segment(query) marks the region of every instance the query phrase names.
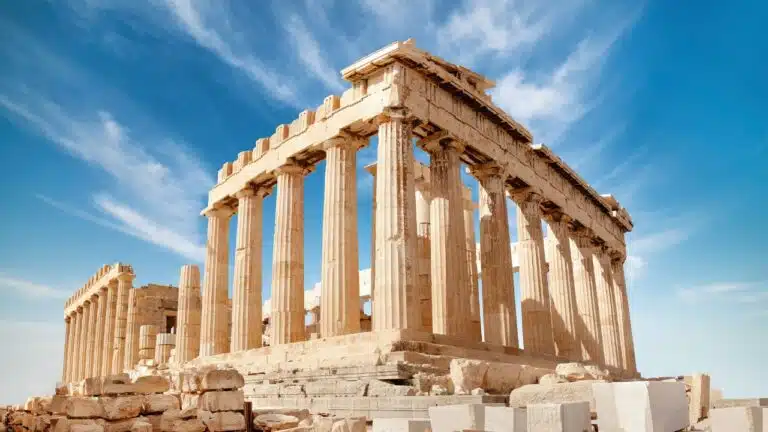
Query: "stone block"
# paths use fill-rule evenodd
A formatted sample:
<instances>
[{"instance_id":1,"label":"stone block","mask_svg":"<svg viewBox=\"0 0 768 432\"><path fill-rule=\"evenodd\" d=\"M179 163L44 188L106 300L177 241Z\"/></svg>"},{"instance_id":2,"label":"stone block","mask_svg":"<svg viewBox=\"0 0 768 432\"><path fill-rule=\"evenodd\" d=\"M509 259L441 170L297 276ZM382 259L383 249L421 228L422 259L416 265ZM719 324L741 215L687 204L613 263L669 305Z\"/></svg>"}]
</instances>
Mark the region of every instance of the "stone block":
<instances>
[{"instance_id":1,"label":"stone block","mask_svg":"<svg viewBox=\"0 0 768 432\"><path fill-rule=\"evenodd\" d=\"M199 394L195 394L183 393L181 396L181 409L191 409L189 408L197 409L198 403L200 396Z\"/></svg>"},{"instance_id":2,"label":"stone block","mask_svg":"<svg viewBox=\"0 0 768 432\"><path fill-rule=\"evenodd\" d=\"M338 420L334 421L331 432L366 432L367 428L367 423L365 418L345 418Z\"/></svg>"},{"instance_id":3,"label":"stone block","mask_svg":"<svg viewBox=\"0 0 768 432\"><path fill-rule=\"evenodd\" d=\"M632 382L604 383L594 384L593 388L600 430L616 430L658 432L676 431L689 427L688 414L688 404L685 392L685 385L681 382L637 381Z\"/></svg>"},{"instance_id":4,"label":"stone block","mask_svg":"<svg viewBox=\"0 0 768 432\"><path fill-rule=\"evenodd\" d=\"M296 417L301 421L305 420L310 419L309 425L310 423L311 425L313 417L308 409L303 409L279 407L273 408L253 408L252 410L254 418L258 417L259 415L266 414L281 414Z\"/></svg>"},{"instance_id":5,"label":"stone block","mask_svg":"<svg viewBox=\"0 0 768 432\"><path fill-rule=\"evenodd\" d=\"M374 379L368 383L367 396L380 397L403 396L414 396L417 392L415 388L410 386L392 384L384 381Z\"/></svg>"},{"instance_id":6,"label":"stone block","mask_svg":"<svg viewBox=\"0 0 768 432\"><path fill-rule=\"evenodd\" d=\"M58 395L54 395L51 400L50 411L54 414L65 414L66 405L67 399L68 401L68 396Z\"/></svg>"},{"instance_id":7,"label":"stone block","mask_svg":"<svg viewBox=\"0 0 768 432\"><path fill-rule=\"evenodd\" d=\"M217 412L213 412L200 410L198 413L198 417L208 429L211 432L240 431L245 430L245 420L244 415L240 412L227 411Z\"/></svg>"},{"instance_id":8,"label":"stone block","mask_svg":"<svg viewBox=\"0 0 768 432\"><path fill-rule=\"evenodd\" d=\"M106 423L103 419L70 419L63 417L57 419L55 423L53 421L51 425L52 427L51 432L70 432L71 428L75 425L98 425L104 428Z\"/></svg>"},{"instance_id":9,"label":"stone block","mask_svg":"<svg viewBox=\"0 0 768 432\"><path fill-rule=\"evenodd\" d=\"M72 432L104 432L104 426L97 424L75 424L71 425L69 431Z\"/></svg>"},{"instance_id":10,"label":"stone block","mask_svg":"<svg viewBox=\"0 0 768 432\"><path fill-rule=\"evenodd\" d=\"M216 412L221 411L242 411L244 407L244 399L242 390L231 390L227 391L211 391L201 394L198 400L198 409L203 410Z\"/></svg>"},{"instance_id":11,"label":"stone block","mask_svg":"<svg viewBox=\"0 0 768 432\"><path fill-rule=\"evenodd\" d=\"M177 409L171 409L164 412L160 417L160 430L170 432L178 431L179 432L201 432L205 429L205 425L197 418L197 409L191 409L181 410Z\"/></svg>"},{"instance_id":12,"label":"stone block","mask_svg":"<svg viewBox=\"0 0 768 432\"><path fill-rule=\"evenodd\" d=\"M104 409L98 399L89 397L76 396L74 397L70 397L66 402L64 410L68 418L100 418L104 416Z\"/></svg>"},{"instance_id":13,"label":"stone block","mask_svg":"<svg viewBox=\"0 0 768 432\"><path fill-rule=\"evenodd\" d=\"M596 413L595 402L593 391L593 384L598 383L605 383L605 381L580 381L576 382L548 385L533 384L523 386L512 391L509 397L509 406L514 407L524 407L531 404L552 403L560 403L586 401L590 403L590 408L591 412Z\"/></svg>"},{"instance_id":14,"label":"stone block","mask_svg":"<svg viewBox=\"0 0 768 432\"><path fill-rule=\"evenodd\" d=\"M137 421L132 424L130 431L133 432L152 432L153 430L152 426L150 423L142 421Z\"/></svg>"},{"instance_id":15,"label":"stone block","mask_svg":"<svg viewBox=\"0 0 768 432\"><path fill-rule=\"evenodd\" d=\"M104 377L101 378L101 394L106 395L118 395L135 393L137 390L131 381L129 375L124 373L119 374L115 374Z\"/></svg>"},{"instance_id":16,"label":"stone block","mask_svg":"<svg viewBox=\"0 0 768 432\"><path fill-rule=\"evenodd\" d=\"M469 394L473 389L484 386L487 372L489 367L488 362L476 360L462 359L453 359L450 363L450 377L454 387L455 394Z\"/></svg>"},{"instance_id":17,"label":"stone block","mask_svg":"<svg viewBox=\"0 0 768 432\"><path fill-rule=\"evenodd\" d=\"M463 405L455 405L433 406L428 408L429 416L433 432L448 432L461 431L466 429L484 431L485 429L485 411L488 406L503 406L492 404L487 405L481 404L465 404Z\"/></svg>"},{"instance_id":18,"label":"stone block","mask_svg":"<svg viewBox=\"0 0 768 432\"><path fill-rule=\"evenodd\" d=\"M298 427L300 419L294 416L275 413L268 413L266 414L260 414L254 418L254 426L261 429L272 430L283 430Z\"/></svg>"},{"instance_id":19,"label":"stone block","mask_svg":"<svg viewBox=\"0 0 768 432\"><path fill-rule=\"evenodd\" d=\"M148 422L146 418L142 417L137 417L128 419L112 421L107 421L103 423L104 427L104 432L130 432L135 422Z\"/></svg>"},{"instance_id":20,"label":"stone block","mask_svg":"<svg viewBox=\"0 0 768 432\"><path fill-rule=\"evenodd\" d=\"M170 389L170 381L164 377L156 375L150 375L148 376L141 376L136 379L133 384L133 390L137 393L149 394L154 393L164 393Z\"/></svg>"},{"instance_id":21,"label":"stone block","mask_svg":"<svg viewBox=\"0 0 768 432\"><path fill-rule=\"evenodd\" d=\"M527 414L525 408L516 408L501 406L485 406L484 422L484 431L491 432L526 432Z\"/></svg>"},{"instance_id":22,"label":"stone block","mask_svg":"<svg viewBox=\"0 0 768 432\"><path fill-rule=\"evenodd\" d=\"M750 406L755 407L768 407L768 398L745 398L743 399L719 399L711 404L712 408L746 407Z\"/></svg>"},{"instance_id":23,"label":"stone block","mask_svg":"<svg viewBox=\"0 0 768 432\"><path fill-rule=\"evenodd\" d=\"M695 374L690 376L686 376L684 380L686 384L690 387L689 396L689 423L694 424L703 418L708 417L710 402L710 377L705 374Z\"/></svg>"},{"instance_id":24,"label":"stone block","mask_svg":"<svg viewBox=\"0 0 768 432\"><path fill-rule=\"evenodd\" d=\"M141 412L143 414L161 413L171 409L180 409L180 401L178 396L169 394L151 394L143 396L143 400Z\"/></svg>"},{"instance_id":25,"label":"stone block","mask_svg":"<svg viewBox=\"0 0 768 432\"><path fill-rule=\"evenodd\" d=\"M144 400L143 396L137 395L133 395L129 396L103 397L99 400L103 408L103 418L110 420L119 420L137 417L141 412Z\"/></svg>"},{"instance_id":26,"label":"stone block","mask_svg":"<svg viewBox=\"0 0 768 432\"><path fill-rule=\"evenodd\" d=\"M220 369L216 369L205 372L202 376L200 382L200 391L221 390L230 390L239 389L244 386L244 380L242 375L237 370L231 369L222 370Z\"/></svg>"},{"instance_id":27,"label":"stone block","mask_svg":"<svg viewBox=\"0 0 768 432\"><path fill-rule=\"evenodd\" d=\"M394 418L374 418L373 423L372 432L426 432L431 430L430 421L427 419L416 419Z\"/></svg>"},{"instance_id":28,"label":"stone block","mask_svg":"<svg viewBox=\"0 0 768 432\"><path fill-rule=\"evenodd\" d=\"M591 421L591 416L588 402L583 401L581 402L559 403L553 404L536 404L527 406L527 430L539 432L583 432L592 430ZM614 429L606 429L611 432ZM631 432L627 428L626 432Z\"/></svg>"},{"instance_id":29,"label":"stone block","mask_svg":"<svg viewBox=\"0 0 768 432\"><path fill-rule=\"evenodd\" d=\"M711 432L765 432L766 412L765 408L753 406L745 406L741 407L717 408L710 411Z\"/></svg>"}]
</instances>

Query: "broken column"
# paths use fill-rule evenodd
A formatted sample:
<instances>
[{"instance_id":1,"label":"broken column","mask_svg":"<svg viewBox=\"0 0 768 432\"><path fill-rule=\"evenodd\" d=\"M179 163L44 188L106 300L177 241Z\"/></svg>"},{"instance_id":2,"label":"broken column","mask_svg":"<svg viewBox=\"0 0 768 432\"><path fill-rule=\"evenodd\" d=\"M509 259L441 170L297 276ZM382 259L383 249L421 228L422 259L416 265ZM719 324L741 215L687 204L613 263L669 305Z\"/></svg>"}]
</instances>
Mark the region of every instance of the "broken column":
<instances>
[{"instance_id":1,"label":"broken column","mask_svg":"<svg viewBox=\"0 0 768 432\"><path fill-rule=\"evenodd\" d=\"M180 364L185 363L197 357L199 352L200 338L200 321L201 317L200 313L201 305L200 282L200 275L198 267L194 265L185 265L181 268L179 287L177 334L177 343L175 359Z\"/></svg>"},{"instance_id":2,"label":"broken column","mask_svg":"<svg viewBox=\"0 0 768 432\"><path fill-rule=\"evenodd\" d=\"M240 191L235 195L238 200L237 221L237 229L232 306L232 326L230 351L234 352L261 347L262 319L262 234L263 199L267 191L262 189L255 190L250 188Z\"/></svg>"},{"instance_id":3,"label":"broken column","mask_svg":"<svg viewBox=\"0 0 768 432\"><path fill-rule=\"evenodd\" d=\"M156 341L154 353L154 360L157 365L168 364L171 355L171 351L175 346L175 334L171 333L161 333L156 335Z\"/></svg>"},{"instance_id":4,"label":"broken column","mask_svg":"<svg viewBox=\"0 0 768 432\"><path fill-rule=\"evenodd\" d=\"M320 333L322 337L327 337L360 332L357 219L356 154L359 142L350 137L335 137L325 142L326 164L323 214L321 272L321 306Z\"/></svg>"},{"instance_id":5,"label":"broken column","mask_svg":"<svg viewBox=\"0 0 768 432\"><path fill-rule=\"evenodd\" d=\"M479 180L480 202L480 244L485 342L493 344L519 347L517 331L512 263L506 198L503 187L503 170L498 165L474 166L471 173Z\"/></svg>"},{"instance_id":6,"label":"broken column","mask_svg":"<svg viewBox=\"0 0 768 432\"><path fill-rule=\"evenodd\" d=\"M304 285L304 177L307 173L306 169L297 165L285 165L276 170L277 182L277 189L273 255L272 285L271 346L305 340Z\"/></svg>"},{"instance_id":7,"label":"broken column","mask_svg":"<svg viewBox=\"0 0 768 432\"><path fill-rule=\"evenodd\" d=\"M158 329L156 325L141 325L139 333L139 360L147 360L154 359L154 352L156 344L156 340Z\"/></svg>"},{"instance_id":8,"label":"broken column","mask_svg":"<svg viewBox=\"0 0 768 432\"><path fill-rule=\"evenodd\" d=\"M228 208L207 210L208 224L208 237L202 300L200 350L199 356L208 356L223 353L229 349L228 336L227 306L228 300L228 288L229 226L232 210Z\"/></svg>"}]
</instances>

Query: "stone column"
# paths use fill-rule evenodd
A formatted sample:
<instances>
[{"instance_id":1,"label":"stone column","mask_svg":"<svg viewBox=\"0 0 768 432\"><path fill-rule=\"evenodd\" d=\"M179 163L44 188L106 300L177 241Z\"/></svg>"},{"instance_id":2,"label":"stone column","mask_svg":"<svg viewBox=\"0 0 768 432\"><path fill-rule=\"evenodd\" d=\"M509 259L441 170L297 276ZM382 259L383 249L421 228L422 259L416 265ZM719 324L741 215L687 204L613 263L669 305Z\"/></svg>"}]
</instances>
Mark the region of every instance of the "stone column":
<instances>
[{"instance_id":1,"label":"stone column","mask_svg":"<svg viewBox=\"0 0 768 432\"><path fill-rule=\"evenodd\" d=\"M376 189L376 277L373 290L373 330L418 329L421 324L419 309L416 279L416 245L417 241L415 205L414 162L412 142L412 127L405 110L388 110L385 120L378 127L378 143Z\"/></svg>"},{"instance_id":2,"label":"stone column","mask_svg":"<svg viewBox=\"0 0 768 432\"><path fill-rule=\"evenodd\" d=\"M83 350L81 365L81 378L88 378L90 374L90 370L92 358L92 353L93 345L92 341L93 333L93 328L95 325L94 319L95 315L91 312L95 309L90 296L84 303L84 315L82 341L82 352Z\"/></svg>"},{"instance_id":3,"label":"stone column","mask_svg":"<svg viewBox=\"0 0 768 432\"><path fill-rule=\"evenodd\" d=\"M580 330L582 351L582 358L587 361L591 361L601 365L605 364L602 349L603 343L600 328L599 313L593 263L592 258L594 246L590 237L581 230L571 233L570 244L573 266L574 280L576 291L576 300Z\"/></svg>"},{"instance_id":4,"label":"stone column","mask_svg":"<svg viewBox=\"0 0 768 432\"><path fill-rule=\"evenodd\" d=\"M90 297L89 320L86 353L86 368L85 373L86 377L91 377L96 376L94 374L96 355L96 331L99 324L97 320L98 308L98 295L95 294Z\"/></svg>"},{"instance_id":5,"label":"stone column","mask_svg":"<svg viewBox=\"0 0 768 432\"><path fill-rule=\"evenodd\" d=\"M158 329L156 325L141 325L139 332L139 360L147 360L154 359L154 352L156 344L156 340Z\"/></svg>"},{"instance_id":6,"label":"stone column","mask_svg":"<svg viewBox=\"0 0 768 432\"><path fill-rule=\"evenodd\" d=\"M593 265L595 270L595 274L602 341L605 364L619 369L623 369L623 361L621 353L620 331L619 322L617 318L616 296L613 290L614 286L612 273L610 259L605 249L601 247L593 255Z\"/></svg>"},{"instance_id":7,"label":"stone column","mask_svg":"<svg viewBox=\"0 0 768 432\"><path fill-rule=\"evenodd\" d=\"M441 334L470 337L471 332L469 291L465 248L466 242L462 191L460 175L460 155L464 147L455 140L446 138L429 141L425 146L431 155L430 172L431 189L430 220L432 298L433 332Z\"/></svg>"},{"instance_id":8,"label":"stone column","mask_svg":"<svg viewBox=\"0 0 768 432\"><path fill-rule=\"evenodd\" d=\"M95 377L101 376L102 371L104 338L105 328L105 317L107 309L107 297L105 288L100 288L97 295L98 295L97 303L98 307L97 312L96 325L94 343L94 359L91 367L91 375Z\"/></svg>"},{"instance_id":9,"label":"stone column","mask_svg":"<svg viewBox=\"0 0 768 432\"><path fill-rule=\"evenodd\" d=\"M178 307L177 336L178 334L175 360L181 365L197 357L199 352L200 342L201 310L200 275L198 267L194 265L184 265L181 269L180 275Z\"/></svg>"},{"instance_id":10,"label":"stone column","mask_svg":"<svg viewBox=\"0 0 768 432\"><path fill-rule=\"evenodd\" d=\"M71 371L70 382L74 382L81 379L81 370L80 366L83 352L82 340L83 322L83 307L78 307L74 313L73 318L75 322L75 331L73 337L73 349L71 359Z\"/></svg>"},{"instance_id":11,"label":"stone column","mask_svg":"<svg viewBox=\"0 0 768 432\"><path fill-rule=\"evenodd\" d=\"M304 202L303 189L306 169L295 165L286 165L276 170L277 180L276 213L273 249L271 338L271 346L301 341L305 339L304 280L304 213L303 208Z\"/></svg>"},{"instance_id":12,"label":"stone column","mask_svg":"<svg viewBox=\"0 0 768 432\"><path fill-rule=\"evenodd\" d=\"M263 198L266 194L265 190L246 189L237 193L238 202L237 219L237 229L232 307L232 333L230 352L236 352L261 347L262 343L262 275Z\"/></svg>"},{"instance_id":13,"label":"stone column","mask_svg":"<svg viewBox=\"0 0 768 432\"><path fill-rule=\"evenodd\" d=\"M208 238L202 298L201 336L200 341L200 356L208 356L226 352L229 346L227 331L228 327L227 316L228 290L228 265L229 225L232 212L229 208L211 210L206 213L208 220Z\"/></svg>"},{"instance_id":14,"label":"stone column","mask_svg":"<svg viewBox=\"0 0 768 432\"><path fill-rule=\"evenodd\" d=\"M518 256L520 264L521 302L521 307L523 331L523 344L526 352L532 354L555 355L555 350L550 309L551 300L547 282L547 277L542 224L541 202L543 198L535 193L524 192L513 194L517 207Z\"/></svg>"},{"instance_id":15,"label":"stone column","mask_svg":"<svg viewBox=\"0 0 768 432\"><path fill-rule=\"evenodd\" d=\"M365 169L373 176L372 191L372 210L370 226L371 228L371 237L370 244L371 248L370 263L370 289L371 293L370 297L371 305L371 315L373 315L374 307L374 297L375 273L376 251L376 204L377 206L376 197L376 162L365 166Z\"/></svg>"},{"instance_id":16,"label":"stone column","mask_svg":"<svg viewBox=\"0 0 768 432\"><path fill-rule=\"evenodd\" d=\"M73 331L71 328L71 319L68 315L65 318L65 342L64 347L62 379L62 383L66 383L69 382L69 357L71 353L71 342L70 338Z\"/></svg>"},{"instance_id":17,"label":"stone column","mask_svg":"<svg viewBox=\"0 0 768 432\"><path fill-rule=\"evenodd\" d=\"M471 326L470 333L472 340L478 341L482 341L481 315L480 309L478 275L476 251L474 216L475 205L472 201L470 188L462 188L464 198L463 202L464 216L467 271L470 296L469 302Z\"/></svg>"},{"instance_id":18,"label":"stone column","mask_svg":"<svg viewBox=\"0 0 768 432\"><path fill-rule=\"evenodd\" d=\"M128 273L121 273L117 278L117 300L115 316L114 347L112 361L112 367L113 373L121 373L125 360L125 348L129 290L132 288L132 282L135 275Z\"/></svg>"},{"instance_id":19,"label":"stone column","mask_svg":"<svg viewBox=\"0 0 768 432\"><path fill-rule=\"evenodd\" d=\"M106 310L103 324L104 328L104 343L102 349L101 371L100 376L107 376L119 372L112 368L113 362L112 363L116 318L117 296L117 281L114 280L109 282L106 288Z\"/></svg>"},{"instance_id":20,"label":"stone column","mask_svg":"<svg viewBox=\"0 0 768 432\"><path fill-rule=\"evenodd\" d=\"M559 212L553 212L548 215L548 232L546 244L549 249L549 289L552 300L552 322L556 356L577 361L582 360L581 344L579 331L581 327L577 325L578 319L576 295L574 280L573 266L567 224L569 220L567 216Z\"/></svg>"},{"instance_id":21,"label":"stone column","mask_svg":"<svg viewBox=\"0 0 768 432\"><path fill-rule=\"evenodd\" d=\"M479 180L480 222L480 245L484 326L485 342L493 344L515 347L519 347L516 317L514 284L506 197L504 191L504 180L502 167L494 165L472 167L472 174Z\"/></svg>"},{"instance_id":22,"label":"stone column","mask_svg":"<svg viewBox=\"0 0 768 432\"><path fill-rule=\"evenodd\" d=\"M623 368L633 376L637 374L637 370L633 338L631 325L629 304L624 269L624 254L613 258L612 263L612 269L614 288L616 299L617 312L620 328L620 337L622 350Z\"/></svg>"},{"instance_id":23,"label":"stone column","mask_svg":"<svg viewBox=\"0 0 768 432\"><path fill-rule=\"evenodd\" d=\"M430 221L430 207L431 195L429 183L424 179L417 179L415 188L416 190L417 239L417 291L419 294L419 305L421 320L421 329L427 332L432 332L432 314L431 269Z\"/></svg>"},{"instance_id":24,"label":"stone column","mask_svg":"<svg viewBox=\"0 0 768 432\"><path fill-rule=\"evenodd\" d=\"M169 333L161 333L156 335L156 340L154 360L157 365L168 364L171 355L171 351L175 346L175 334Z\"/></svg>"},{"instance_id":25,"label":"stone column","mask_svg":"<svg viewBox=\"0 0 768 432\"><path fill-rule=\"evenodd\" d=\"M125 358L123 366L123 370L128 370L133 369L138 362L139 340L139 315L138 294L137 289L133 288L128 290L128 309L126 325L125 352Z\"/></svg>"},{"instance_id":26,"label":"stone column","mask_svg":"<svg viewBox=\"0 0 768 432\"><path fill-rule=\"evenodd\" d=\"M359 283L359 266L357 228L356 155L358 144L353 138L337 137L325 142L326 160L325 185L323 212L322 259L321 286L321 304L320 335L326 337L360 332Z\"/></svg>"}]
</instances>

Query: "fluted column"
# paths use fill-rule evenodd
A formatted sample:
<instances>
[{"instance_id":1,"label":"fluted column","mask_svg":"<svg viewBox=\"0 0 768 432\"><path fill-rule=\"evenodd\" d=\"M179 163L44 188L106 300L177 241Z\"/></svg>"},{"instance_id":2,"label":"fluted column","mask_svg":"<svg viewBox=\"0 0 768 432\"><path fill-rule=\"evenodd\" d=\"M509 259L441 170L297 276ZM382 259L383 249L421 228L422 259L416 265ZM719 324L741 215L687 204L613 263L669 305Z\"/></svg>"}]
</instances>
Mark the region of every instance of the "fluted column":
<instances>
[{"instance_id":1,"label":"fluted column","mask_svg":"<svg viewBox=\"0 0 768 432\"><path fill-rule=\"evenodd\" d=\"M548 226L548 232L546 244L549 249L549 289L552 302L552 322L556 356L572 360L582 360L578 320L576 296L571 252L567 225L568 217L560 212L551 212L547 220Z\"/></svg>"},{"instance_id":2,"label":"fluted column","mask_svg":"<svg viewBox=\"0 0 768 432\"><path fill-rule=\"evenodd\" d=\"M181 268L179 287L177 332L176 361L180 364L185 363L197 357L199 352L200 342L201 310L200 275L198 267L194 265L185 265Z\"/></svg>"},{"instance_id":3,"label":"fluted column","mask_svg":"<svg viewBox=\"0 0 768 432\"><path fill-rule=\"evenodd\" d=\"M235 256L234 282L232 304L232 333L230 351L234 352L261 347L262 337L262 269L263 207L263 198L266 194L266 190L246 189L235 194L238 200L236 249Z\"/></svg>"},{"instance_id":4,"label":"fluted column","mask_svg":"<svg viewBox=\"0 0 768 432\"><path fill-rule=\"evenodd\" d=\"M522 192L513 194L517 207L518 254L520 268L521 298L521 306L524 348L527 353L551 355L555 354L550 307L551 301L548 286L542 225L541 219L542 215L540 206L542 198L539 194Z\"/></svg>"},{"instance_id":5,"label":"fluted column","mask_svg":"<svg viewBox=\"0 0 768 432\"><path fill-rule=\"evenodd\" d=\"M117 281L114 280L109 282L106 288L106 309L103 323L104 331L104 341L102 349L101 362L101 376L106 376L119 372L112 368L113 364L112 360L113 354L114 339L116 319L117 295Z\"/></svg>"},{"instance_id":6,"label":"fluted column","mask_svg":"<svg viewBox=\"0 0 768 432\"><path fill-rule=\"evenodd\" d=\"M91 353L90 346L92 349L92 344L89 343L93 330L92 312L92 303L90 298L84 302L83 311L84 320L83 321L82 346L81 373L81 378L88 378L90 369Z\"/></svg>"},{"instance_id":7,"label":"fluted column","mask_svg":"<svg viewBox=\"0 0 768 432\"><path fill-rule=\"evenodd\" d=\"M419 307L421 319L421 329L427 332L432 332L432 307L431 276L431 256L430 233L430 205L431 197L430 184L423 178L417 179L415 188L416 192L417 244L417 253L416 257L417 269L417 291L419 294Z\"/></svg>"},{"instance_id":8,"label":"fluted column","mask_svg":"<svg viewBox=\"0 0 768 432\"><path fill-rule=\"evenodd\" d=\"M82 331L83 333L83 310L82 306L79 306L74 313L75 327L75 331L73 339L73 352L71 358L71 364L72 368L70 382L78 381L82 378L81 374L82 370L80 366L83 358Z\"/></svg>"},{"instance_id":9,"label":"fluted column","mask_svg":"<svg viewBox=\"0 0 768 432\"><path fill-rule=\"evenodd\" d=\"M631 326L629 304L624 271L624 254L616 257L611 261L612 267L614 290L616 297L617 315L620 327L620 337L624 370L635 376L637 370L633 338Z\"/></svg>"},{"instance_id":10,"label":"fluted column","mask_svg":"<svg viewBox=\"0 0 768 432\"><path fill-rule=\"evenodd\" d=\"M611 266L609 256L604 248L599 248L593 255L593 265L595 269L595 274L602 341L605 364L619 369L623 369L623 361L621 352L620 331L619 322L617 318L616 296L614 293L614 286Z\"/></svg>"},{"instance_id":11,"label":"fluted column","mask_svg":"<svg viewBox=\"0 0 768 432\"><path fill-rule=\"evenodd\" d=\"M464 148L456 141L448 138L429 141L425 147L431 155L430 170L431 191L432 195L430 205L430 226L433 332L441 334L470 337L470 295L468 281L465 244L466 240L462 191L460 176L460 155Z\"/></svg>"},{"instance_id":12,"label":"fluted column","mask_svg":"<svg viewBox=\"0 0 768 432\"><path fill-rule=\"evenodd\" d=\"M472 173L479 180L480 222L480 243L484 330L485 342L514 347L519 347L516 318L515 299L507 204L503 184L503 171L499 166L487 165L489 166L473 167Z\"/></svg>"},{"instance_id":13,"label":"fluted column","mask_svg":"<svg viewBox=\"0 0 768 432\"><path fill-rule=\"evenodd\" d=\"M321 303L320 334L324 337L360 332L359 281L359 266L357 229L356 154L358 143L352 139L344 137L337 137L325 142L326 158L325 186L323 210L322 261L321 286Z\"/></svg>"},{"instance_id":14,"label":"fluted column","mask_svg":"<svg viewBox=\"0 0 768 432\"><path fill-rule=\"evenodd\" d=\"M208 211L206 215L208 219L208 237L202 297L200 356L208 356L226 352L229 347L227 311L228 297L228 288L229 224L232 213L231 209L223 208Z\"/></svg>"},{"instance_id":15,"label":"fluted column","mask_svg":"<svg viewBox=\"0 0 768 432\"><path fill-rule=\"evenodd\" d=\"M376 192L376 162L365 166L365 168L373 177L372 188L372 209L370 226L371 230L370 251L370 288L371 292L370 296L371 308L371 315L373 315L374 307L374 294L375 290L374 287L376 278L375 277L376 251L376 208L377 204L376 197L377 193ZM361 310L363 306L361 303Z\"/></svg>"},{"instance_id":16,"label":"fluted column","mask_svg":"<svg viewBox=\"0 0 768 432\"><path fill-rule=\"evenodd\" d=\"M464 224L467 269L467 273L470 297L469 296L470 318L471 325L470 334L472 340L482 341L481 315L480 311L479 290L477 262L474 217L475 206L471 198L471 190L467 188L462 187L463 196Z\"/></svg>"},{"instance_id":17,"label":"fluted column","mask_svg":"<svg viewBox=\"0 0 768 432\"><path fill-rule=\"evenodd\" d=\"M175 339L176 335L171 333L159 333L156 337L156 343L154 353L155 365L168 364L171 356L171 351L175 346Z\"/></svg>"},{"instance_id":18,"label":"fluted column","mask_svg":"<svg viewBox=\"0 0 768 432\"><path fill-rule=\"evenodd\" d=\"M602 339L600 327L599 313L592 255L595 248L589 236L581 232L571 232L570 240L576 297L579 325L582 326L580 330L582 351L582 359L599 364L604 364L604 358L602 350Z\"/></svg>"},{"instance_id":19,"label":"fluted column","mask_svg":"<svg viewBox=\"0 0 768 432\"><path fill-rule=\"evenodd\" d=\"M97 311L94 344L93 360L91 366L91 376L101 376L105 326L105 318L107 307L106 289L100 288L97 294L98 297L97 302L98 307Z\"/></svg>"},{"instance_id":20,"label":"fluted column","mask_svg":"<svg viewBox=\"0 0 768 432\"><path fill-rule=\"evenodd\" d=\"M96 348L95 343L96 330L98 323L97 319L98 307L98 296L93 294L90 298L90 304L88 312L88 330L86 350L85 377L94 377L93 372Z\"/></svg>"},{"instance_id":21,"label":"fluted column","mask_svg":"<svg viewBox=\"0 0 768 432\"><path fill-rule=\"evenodd\" d=\"M139 332L139 349L138 354L139 360L154 360L155 354L156 339L158 331L157 325L141 325Z\"/></svg>"},{"instance_id":22,"label":"fluted column","mask_svg":"<svg viewBox=\"0 0 768 432\"><path fill-rule=\"evenodd\" d=\"M62 383L66 383L70 381L68 376L69 370L69 357L71 353L71 340L70 340L72 332L71 324L71 319L68 315L65 318L65 339L63 361L62 379Z\"/></svg>"},{"instance_id":23,"label":"fluted column","mask_svg":"<svg viewBox=\"0 0 768 432\"><path fill-rule=\"evenodd\" d=\"M139 342L139 315L138 294L137 289L133 288L128 290L128 310L126 324L125 353L125 358L123 366L124 370L128 370L133 369L138 362Z\"/></svg>"},{"instance_id":24,"label":"fluted column","mask_svg":"<svg viewBox=\"0 0 768 432\"><path fill-rule=\"evenodd\" d=\"M112 364L113 373L118 373L122 372L125 361L125 348L129 290L132 288L132 282L135 275L128 273L122 273L117 278L117 300L115 316L114 347L113 351Z\"/></svg>"},{"instance_id":25,"label":"fluted column","mask_svg":"<svg viewBox=\"0 0 768 432\"><path fill-rule=\"evenodd\" d=\"M294 165L286 165L277 170L277 189L273 255L272 286L271 345L277 345L305 340L304 279L304 177L308 171L304 168Z\"/></svg>"},{"instance_id":26,"label":"fluted column","mask_svg":"<svg viewBox=\"0 0 768 432\"><path fill-rule=\"evenodd\" d=\"M374 306L372 327L374 331L394 329L417 329L421 326L416 279L417 271L415 259L417 238L415 206L414 161L412 140L412 127L405 110L388 110L386 119L379 125L376 186L376 278L374 282Z\"/></svg>"}]
</instances>

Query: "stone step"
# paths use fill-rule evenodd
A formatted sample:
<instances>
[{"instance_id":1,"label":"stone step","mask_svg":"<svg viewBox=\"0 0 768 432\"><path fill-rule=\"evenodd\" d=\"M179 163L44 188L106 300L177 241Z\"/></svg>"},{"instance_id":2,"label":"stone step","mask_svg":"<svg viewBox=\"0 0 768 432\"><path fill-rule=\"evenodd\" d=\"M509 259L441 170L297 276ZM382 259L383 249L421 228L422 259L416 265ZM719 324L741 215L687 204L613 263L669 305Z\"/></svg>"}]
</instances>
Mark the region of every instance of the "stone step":
<instances>
[{"instance_id":1,"label":"stone step","mask_svg":"<svg viewBox=\"0 0 768 432\"><path fill-rule=\"evenodd\" d=\"M321 368L310 370L285 369L273 372L252 374L245 376L246 383L260 383L267 382L273 384L284 382L301 383L322 380L352 380L369 379L392 380L403 380L412 378L412 373L407 365L397 362L380 365L370 365L348 366Z\"/></svg>"}]
</instances>

